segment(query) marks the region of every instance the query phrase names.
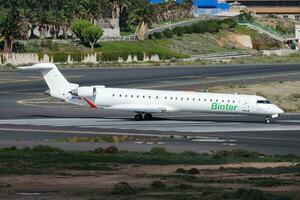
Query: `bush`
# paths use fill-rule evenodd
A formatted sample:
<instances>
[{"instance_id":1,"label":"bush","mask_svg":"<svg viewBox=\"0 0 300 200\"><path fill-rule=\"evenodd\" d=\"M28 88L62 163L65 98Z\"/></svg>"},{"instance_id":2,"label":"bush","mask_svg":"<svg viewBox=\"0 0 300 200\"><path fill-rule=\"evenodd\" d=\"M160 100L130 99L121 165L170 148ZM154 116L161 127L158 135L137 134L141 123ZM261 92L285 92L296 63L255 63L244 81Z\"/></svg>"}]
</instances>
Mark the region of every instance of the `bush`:
<instances>
[{"instance_id":1,"label":"bush","mask_svg":"<svg viewBox=\"0 0 300 200\"><path fill-rule=\"evenodd\" d=\"M151 187L155 189L164 190L166 188L166 184L164 182L155 180L155 182L154 180L151 184Z\"/></svg>"},{"instance_id":2,"label":"bush","mask_svg":"<svg viewBox=\"0 0 300 200\"><path fill-rule=\"evenodd\" d=\"M95 149L94 150L93 152L97 154L100 154L104 152L104 149L101 147L99 147Z\"/></svg>"},{"instance_id":3,"label":"bush","mask_svg":"<svg viewBox=\"0 0 300 200\"><path fill-rule=\"evenodd\" d=\"M265 194L261 190L253 189L246 189L242 188L238 190L234 193L234 196L240 199L245 200L266 200L268 199Z\"/></svg>"},{"instance_id":4,"label":"bush","mask_svg":"<svg viewBox=\"0 0 300 200\"><path fill-rule=\"evenodd\" d=\"M163 31L163 34L165 38L173 38L174 34L174 32L172 30L168 29L167 29Z\"/></svg>"},{"instance_id":5,"label":"bush","mask_svg":"<svg viewBox=\"0 0 300 200\"><path fill-rule=\"evenodd\" d=\"M119 153L119 149L115 146L114 145L112 146L107 147L104 151L104 153L111 154L115 154Z\"/></svg>"},{"instance_id":6,"label":"bush","mask_svg":"<svg viewBox=\"0 0 300 200\"><path fill-rule=\"evenodd\" d=\"M176 171L176 173L186 173L186 170L182 168L177 168Z\"/></svg>"},{"instance_id":7,"label":"bush","mask_svg":"<svg viewBox=\"0 0 300 200\"><path fill-rule=\"evenodd\" d=\"M195 168L192 168L186 171L188 174L199 174L200 171L199 170Z\"/></svg>"},{"instance_id":8,"label":"bush","mask_svg":"<svg viewBox=\"0 0 300 200\"><path fill-rule=\"evenodd\" d=\"M163 147L153 147L150 152L152 154L159 155L163 154L167 154L169 152Z\"/></svg>"},{"instance_id":9,"label":"bush","mask_svg":"<svg viewBox=\"0 0 300 200\"><path fill-rule=\"evenodd\" d=\"M9 147L0 149L2 151L16 151L17 149L17 147L15 146L11 146L13 147Z\"/></svg>"},{"instance_id":10,"label":"bush","mask_svg":"<svg viewBox=\"0 0 300 200\"><path fill-rule=\"evenodd\" d=\"M186 190L194 188L193 187L193 186L189 184L183 184L185 183L178 185L177 188L182 190Z\"/></svg>"},{"instance_id":11,"label":"bush","mask_svg":"<svg viewBox=\"0 0 300 200\"><path fill-rule=\"evenodd\" d=\"M126 182L121 182L116 184L115 184L113 189L112 194L119 195L131 195L136 193L136 191Z\"/></svg>"},{"instance_id":12,"label":"bush","mask_svg":"<svg viewBox=\"0 0 300 200\"><path fill-rule=\"evenodd\" d=\"M186 33L185 27L175 27L173 30L174 34L178 36L181 36Z\"/></svg>"},{"instance_id":13,"label":"bush","mask_svg":"<svg viewBox=\"0 0 300 200\"><path fill-rule=\"evenodd\" d=\"M13 47L12 51L15 53L25 53L27 50L24 44L17 42L16 41L13 45Z\"/></svg>"},{"instance_id":14,"label":"bush","mask_svg":"<svg viewBox=\"0 0 300 200\"><path fill-rule=\"evenodd\" d=\"M59 148L53 147L46 145L37 145L39 146L34 146L32 149L32 151L36 152L51 153L60 153L64 152L63 150Z\"/></svg>"},{"instance_id":15,"label":"bush","mask_svg":"<svg viewBox=\"0 0 300 200\"><path fill-rule=\"evenodd\" d=\"M163 38L163 34L158 32L156 32L152 34L152 38L157 39L162 39Z\"/></svg>"},{"instance_id":16,"label":"bush","mask_svg":"<svg viewBox=\"0 0 300 200\"><path fill-rule=\"evenodd\" d=\"M218 159L231 157L244 158L256 158L260 156L264 156L263 154L256 152L247 151L247 150L236 149L236 150L227 151L227 150L215 152L213 155L213 158Z\"/></svg>"}]
</instances>

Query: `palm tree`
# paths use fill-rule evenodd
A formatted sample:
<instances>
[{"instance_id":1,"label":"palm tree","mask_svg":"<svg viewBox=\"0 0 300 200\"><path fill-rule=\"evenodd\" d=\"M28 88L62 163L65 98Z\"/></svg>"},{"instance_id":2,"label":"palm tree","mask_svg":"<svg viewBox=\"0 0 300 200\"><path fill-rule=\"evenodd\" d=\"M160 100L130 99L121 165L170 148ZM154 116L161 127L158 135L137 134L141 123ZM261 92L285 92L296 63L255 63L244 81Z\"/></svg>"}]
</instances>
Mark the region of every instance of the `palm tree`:
<instances>
[{"instance_id":1,"label":"palm tree","mask_svg":"<svg viewBox=\"0 0 300 200\"><path fill-rule=\"evenodd\" d=\"M156 17L156 13L155 8L153 5L148 4L146 6L138 8L137 9L132 11L129 16L129 20L132 25L137 25L136 32L137 35L139 40L144 40L147 34L148 28L153 22L153 21Z\"/></svg>"},{"instance_id":2,"label":"palm tree","mask_svg":"<svg viewBox=\"0 0 300 200\"><path fill-rule=\"evenodd\" d=\"M101 9L99 1L95 0L84 0L80 2L84 10L84 12L87 16L92 24L95 24L97 20L98 20L101 15Z\"/></svg>"},{"instance_id":3,"label":"palm tree","mask_svg":"<svg viewBox=\"0 0 300 200\"><path fill-rule=\"evenodd\" d=\"M111 13L111 17L112 19L111 24L113 28L114 28L116 24L116 20L119 19L121 12L123 12L123 10L127 8L131 3L127 0L108 0L110 1Z\"/></svg>"}]
</instances>

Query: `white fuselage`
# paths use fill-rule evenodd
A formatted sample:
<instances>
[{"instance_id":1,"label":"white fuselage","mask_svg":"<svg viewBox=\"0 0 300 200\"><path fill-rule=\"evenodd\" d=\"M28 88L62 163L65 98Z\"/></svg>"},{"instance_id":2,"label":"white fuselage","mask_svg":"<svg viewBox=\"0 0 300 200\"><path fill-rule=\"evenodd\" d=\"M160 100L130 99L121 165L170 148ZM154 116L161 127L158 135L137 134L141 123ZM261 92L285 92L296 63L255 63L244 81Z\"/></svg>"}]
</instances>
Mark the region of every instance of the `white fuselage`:
<instances>
[{"instance_id":1,"label":"white fuselage","mask_svg":"<svg viewBox=\"0 0 300 200\"><path fill-rule=\"evenodd\" d=\"M179 112L204 112L240 114L259 115L271 116L279 114L283 112L280 108L268 102L265 98L254 95L225 94L217 93L202 93L198 92L176 91L151 90L141 89L106 88L103 86L92 86L94 89L94 94L86 97L80 96L78 100L87 105L91 106L85 100L85 99L92 103L95 107L113 110L122 110L140 113ZM78 104L78 101L74 102L75 98L71 94L69 102ZM259 102L265 102L263 103L257 103Z\"/></svg>"}]
</instances>

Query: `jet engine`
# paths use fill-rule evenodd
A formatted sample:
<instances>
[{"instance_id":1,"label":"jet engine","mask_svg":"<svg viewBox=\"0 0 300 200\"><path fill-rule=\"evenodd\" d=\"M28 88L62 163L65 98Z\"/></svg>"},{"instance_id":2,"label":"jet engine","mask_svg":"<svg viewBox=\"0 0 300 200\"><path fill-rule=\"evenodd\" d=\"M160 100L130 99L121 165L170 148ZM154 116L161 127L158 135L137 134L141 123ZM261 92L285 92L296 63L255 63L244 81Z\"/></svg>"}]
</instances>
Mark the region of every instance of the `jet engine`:
<instances>
[{"instance_id":1,"label":"jet engine","mask_svg":"<svg viewBox=\"0 0 300 200\"><path fill-rule=\"evenodd\" d=\"M84 86L82 87L78 87L78 88L71 91L69 93L75 96L82 97L96 97L98 89L105 88L105 86Z\"/></svg>"},{"instance_id":2,"label":"jet engine","mask_svg":"<svg viewBox=\"0 0 300 200\"><path fill-rule=\"evenodd\" d=\"M96 95L96 88L92 86L87 86L89 87L78 87L78 88L71 91L70 94L75 95L73 96L84 97L95 97Z\"/></svg>"}]
</instances>

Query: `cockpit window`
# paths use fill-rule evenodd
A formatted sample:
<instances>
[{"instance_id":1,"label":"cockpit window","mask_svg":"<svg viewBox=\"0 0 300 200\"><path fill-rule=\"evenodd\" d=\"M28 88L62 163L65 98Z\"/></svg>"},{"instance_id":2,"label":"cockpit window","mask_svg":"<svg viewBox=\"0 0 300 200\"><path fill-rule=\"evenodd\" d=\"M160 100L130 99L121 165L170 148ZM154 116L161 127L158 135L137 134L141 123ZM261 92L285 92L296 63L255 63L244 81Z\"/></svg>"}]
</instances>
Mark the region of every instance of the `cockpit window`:
<instances>
[{"instance_id":1,"label":"cockpit window","mask_svg":"<svg viewBox=\"0 0 300 200\"><path fill-rule=\"evenodd\" d=\"M271 101L267 100L259 100L258 99L257 104L271 104Z\"/></svg>"}]
</instances>

